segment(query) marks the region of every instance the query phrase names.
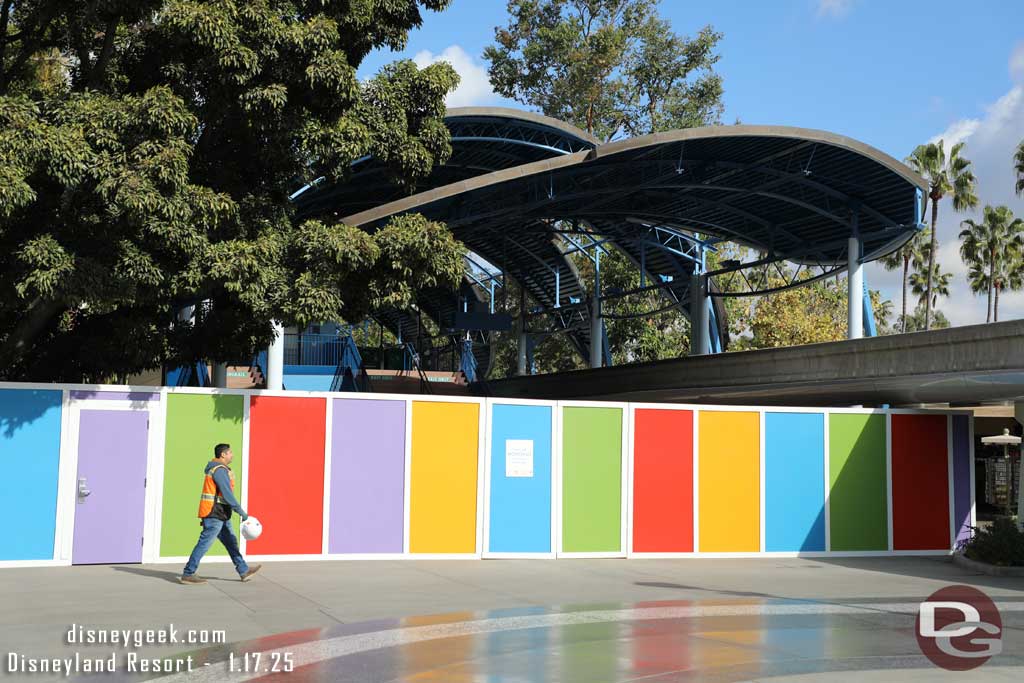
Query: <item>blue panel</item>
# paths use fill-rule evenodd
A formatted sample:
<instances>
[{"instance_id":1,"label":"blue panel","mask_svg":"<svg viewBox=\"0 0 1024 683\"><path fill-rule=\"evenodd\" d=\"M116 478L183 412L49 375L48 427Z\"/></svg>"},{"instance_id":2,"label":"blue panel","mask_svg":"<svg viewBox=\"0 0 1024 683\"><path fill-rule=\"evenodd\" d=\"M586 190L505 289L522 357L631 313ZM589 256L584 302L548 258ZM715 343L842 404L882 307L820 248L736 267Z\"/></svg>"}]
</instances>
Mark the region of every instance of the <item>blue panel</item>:
<instances>
[{"instance_id":1,"label":"blue panel","mask_svg":"<svg viewBox=\"0 0 1024 683\"><path fill-rule=\"evenodd\" d=\"M516 553L520 552L543 553L551 552L551 492L552 482L551 451L552 435L551 431L552 409L548 406L510 405L493 405L491 432L491 453L489 542L487 552ZM506 477L506 440L532 440L534 444L533 477Z\"/></svg>"},{"instance_id":2,"label":"blue panel","mask_svg":"<svg viewBox=\"0 0 1024 683\"><path fill-rule=\"evenodd\" d=\"M60 447L62 392L50 390L0 389L0 560L53 560Z\"/></svg>"},{"instance_id":3,"label":"blue panel","mask_svg":"<svg viewBox=\"0 0 1024 683\"><path fill-rule=\"evenodd\" d=\"M824 414L774 413L765 413L765 550L770 551L825 551Z\"/></svg>"}]
</instances>

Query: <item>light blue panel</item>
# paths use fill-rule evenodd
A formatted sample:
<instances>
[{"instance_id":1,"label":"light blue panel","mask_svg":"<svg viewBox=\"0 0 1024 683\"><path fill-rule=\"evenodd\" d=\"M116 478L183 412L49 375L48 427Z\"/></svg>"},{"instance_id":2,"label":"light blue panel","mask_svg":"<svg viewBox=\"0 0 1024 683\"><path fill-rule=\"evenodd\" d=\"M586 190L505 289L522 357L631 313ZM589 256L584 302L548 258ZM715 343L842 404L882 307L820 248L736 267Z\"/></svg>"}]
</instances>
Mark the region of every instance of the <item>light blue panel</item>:
<instances>
[{"instance_id":1,"label":"light blue panel","mask_svg":"<svg viewBox=\"0 0 1024 683\"><path fill-rule=\"evenodd\" d=\"M298 391L330 391L334 377L333 373L328 375L312 374L284 374L283 379L284 386L287 390Z\"/></svg>"},{"instance_id":2,"label":"light blue panel","mask_svg":"<svg viewBox=\"0 0 1024 683\"><path fill-rule=\"evenodd\" d=\"M765 416L765 550L770 551L825 551L824 478L824 414L776 413L767 412Z\"/></svg>"},{"instance_id":3,"label":"light blue panel","mask_svg":"<svg viewBox=\"0 0 1024 683\"><path fill-rule=\"evenodd\" d=\"M487 551L510 553L551 553L552 481L551 454L552 435L551 431L552 409L548 406L510 405L496 404L492 408L489 543ZM534 444L533 477L506 477L506 440L532 440Z\"/></svg>"},{"instance_id":4,"label":"light blue panel","mask_svg":"<svg viewBox=\"0 0 1024 683\"><path fill-rule=\"evenodd\" d=\"M61 429L62 392L52 390L0 389L0 560L53 560Z\"/></svg>"}]
</instances>

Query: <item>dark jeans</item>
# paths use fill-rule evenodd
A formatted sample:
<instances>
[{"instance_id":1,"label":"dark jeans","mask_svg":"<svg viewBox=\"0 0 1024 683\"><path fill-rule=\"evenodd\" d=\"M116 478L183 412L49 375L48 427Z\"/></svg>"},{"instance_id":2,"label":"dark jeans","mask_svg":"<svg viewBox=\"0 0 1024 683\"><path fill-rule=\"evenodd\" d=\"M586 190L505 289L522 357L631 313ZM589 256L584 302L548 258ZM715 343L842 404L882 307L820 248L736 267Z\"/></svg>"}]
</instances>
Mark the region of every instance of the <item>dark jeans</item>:
<instances>
[{"instance_id":1,"label":"dark jeans","mask_svg":"<svg viewBox=\"0 0 1024 683\"><path fill-rule=\"evenodd\" d=\"M219 539L227 550L239 575L243 575L249 568L240 551L237 538L234 534L230 520L222 520L209 517L202 519L202 531L198 541L183 571L183 576L191 576L195 574L203 557L209 550L215 540Z\"/></svg>"}]
</instances>

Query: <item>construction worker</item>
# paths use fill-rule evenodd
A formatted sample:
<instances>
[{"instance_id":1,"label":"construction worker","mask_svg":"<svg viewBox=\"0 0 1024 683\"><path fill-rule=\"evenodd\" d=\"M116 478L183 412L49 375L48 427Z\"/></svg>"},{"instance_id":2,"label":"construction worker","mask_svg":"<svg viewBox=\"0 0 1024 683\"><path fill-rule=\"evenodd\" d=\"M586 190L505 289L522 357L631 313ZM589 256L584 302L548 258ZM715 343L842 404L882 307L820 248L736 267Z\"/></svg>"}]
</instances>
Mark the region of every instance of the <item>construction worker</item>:
<instances>
[{"instance_id":1,"label":"construction worker","mask_svg":"<svg viewBox=\"0 0 1024 683\"><path fill-rule=\"evenodd\" d=\"M222 443L214 447L214 457L206 466L198 516L201 520L202 531L179 580L183 584L206 584L206 579L195 576L200 562L215 540L219 539L227 550L242 581L248 581L262 566L258 564L248 566L239 549L238 540L233 531L230 521L232 510L238 513L243 522L249 517L234 495L234 475L230 468L233 456L230 445Z\"/></svg>"}]
</instances>

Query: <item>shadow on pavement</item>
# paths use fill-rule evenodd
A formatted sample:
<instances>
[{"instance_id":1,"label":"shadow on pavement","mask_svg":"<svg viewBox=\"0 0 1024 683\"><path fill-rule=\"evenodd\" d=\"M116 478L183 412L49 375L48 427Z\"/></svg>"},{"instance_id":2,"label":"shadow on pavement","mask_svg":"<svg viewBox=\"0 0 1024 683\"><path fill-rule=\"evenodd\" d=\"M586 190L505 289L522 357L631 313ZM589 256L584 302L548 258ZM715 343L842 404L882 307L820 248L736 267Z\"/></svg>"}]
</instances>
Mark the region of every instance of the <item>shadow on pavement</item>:
<instances>
[{"instance_id":1,"label":"shadow on pavement","mask_svg":"<svg viewBox=\"0 0 1024 683\"><path fill-rule=\"evenodd\" d=\"M180 572L173 572L152 570L139 567L127 566L111 566L113 570L133 574L144 577L164 580L172 583L179 584L179 580ZM233 581L229 579L207 576L202 576L209 581ZM237 578L233 580L237 583Z\"/></svg>"}]
</instances>

